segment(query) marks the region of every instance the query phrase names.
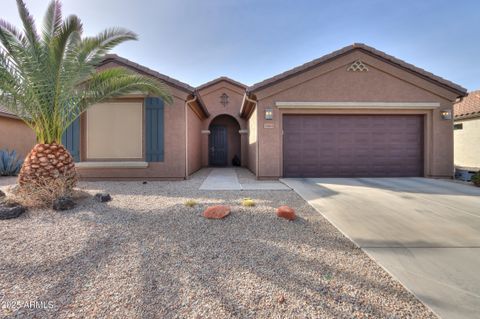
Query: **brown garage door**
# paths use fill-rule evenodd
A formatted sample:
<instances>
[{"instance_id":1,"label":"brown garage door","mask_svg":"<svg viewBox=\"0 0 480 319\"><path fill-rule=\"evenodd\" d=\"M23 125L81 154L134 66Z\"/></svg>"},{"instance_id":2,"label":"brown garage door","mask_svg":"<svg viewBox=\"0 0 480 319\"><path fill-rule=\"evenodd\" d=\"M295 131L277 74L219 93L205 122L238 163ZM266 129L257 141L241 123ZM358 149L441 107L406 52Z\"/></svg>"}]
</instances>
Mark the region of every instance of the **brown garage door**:
<instances>
[{"instance_id":1,"label":"brown garage door","mask_svg":"<svg viewBox=\"0 0 480 319\"><path fill-rule=\"evenodd\" d=\"M409 115L283 115L284 142L283 147L283 158L284 176L289 177L356 177L423 176L423 116Z\"/></svg>"}]
</instances>

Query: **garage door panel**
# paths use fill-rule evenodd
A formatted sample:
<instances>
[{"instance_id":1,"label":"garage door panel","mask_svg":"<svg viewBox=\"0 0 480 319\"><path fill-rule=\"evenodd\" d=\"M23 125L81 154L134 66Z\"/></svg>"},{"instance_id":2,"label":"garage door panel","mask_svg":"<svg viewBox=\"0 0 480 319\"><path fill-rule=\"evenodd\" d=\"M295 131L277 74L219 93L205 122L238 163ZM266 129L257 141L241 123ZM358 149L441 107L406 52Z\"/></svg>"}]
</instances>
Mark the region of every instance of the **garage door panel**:
<instances>
[{"instance_id":1,"label":"garage door panel","mask_svg":"<svg viewBox=\"0 0 480 319\"><path fill-rule=\"evenodd\" d=\"M370 176L374 177L389 176L423 176L423 116L409 115L284 115L283 121L284 137L284 176L291 177L327 177Z\"/></svg>"}]
</instances>

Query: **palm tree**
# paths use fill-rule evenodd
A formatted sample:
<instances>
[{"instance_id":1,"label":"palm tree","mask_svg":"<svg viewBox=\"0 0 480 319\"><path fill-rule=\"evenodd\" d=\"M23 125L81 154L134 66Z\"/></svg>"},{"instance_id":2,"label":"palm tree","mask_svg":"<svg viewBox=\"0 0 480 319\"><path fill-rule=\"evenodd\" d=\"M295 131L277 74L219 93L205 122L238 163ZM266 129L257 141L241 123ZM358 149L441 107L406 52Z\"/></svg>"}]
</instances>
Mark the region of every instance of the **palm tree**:
<instances>
[{"instance_id":1,"label":"palm tree","mask_svg":"<svg viewBox=\"0 0 480 319\"><path fill-rule=\"evenodd\" d=\"M169 104L173 101L164 84L152 78L134 73L122 68L113 68L97 71L96 68L110 50L119 44L129 40L137 40L136 34L121 28L110 28L93 37L82 37L83 28L80 20L75 14L62 19L61 4L58 0L53 0L49 5L45 16L42 30L37 30L33 18L22 0L17 0L18 11L24 28L23 33L4 20L0 20L0 104L15 114L34 130L38 143L27 156L19 176L19 186L50 183L63 176L71 189L76 184L76 173L72 156L61 144L62 135L72 122L90 106L117 96L139 91L161 97Z\"/></svg>"}]
</instances>

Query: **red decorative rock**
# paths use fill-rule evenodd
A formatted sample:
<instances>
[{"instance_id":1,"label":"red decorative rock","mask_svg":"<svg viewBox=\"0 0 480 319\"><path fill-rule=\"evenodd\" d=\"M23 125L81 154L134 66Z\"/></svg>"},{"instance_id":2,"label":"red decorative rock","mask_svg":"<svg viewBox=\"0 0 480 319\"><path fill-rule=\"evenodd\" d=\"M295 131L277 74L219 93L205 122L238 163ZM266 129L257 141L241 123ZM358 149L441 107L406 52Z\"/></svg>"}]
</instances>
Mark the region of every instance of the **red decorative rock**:
<instances>
[{"instance_id":1,"label":"red decorative rock","mask_svg":"<svg viewBox=\"0 0 480 319\"><path fill-rule=\"evenodd\" d=\"M294 220L296 217L295 211L291 208L288 206L281 206L277 208L277 216L280 217L290 220Z\"/></svg>"},{"instance_id":2,"label":"red decorative rock","mask_svg":"<svg viewBox=\"0 0 480 319\"><path fill-rule=\"evenodd\" d=\"M219 205L215 206L211 206L206 209L203 213L202 216L208 219L221 219L229 215L230 213L230 207L228 206L222 205Z\"/></svg>"}]
</instances>

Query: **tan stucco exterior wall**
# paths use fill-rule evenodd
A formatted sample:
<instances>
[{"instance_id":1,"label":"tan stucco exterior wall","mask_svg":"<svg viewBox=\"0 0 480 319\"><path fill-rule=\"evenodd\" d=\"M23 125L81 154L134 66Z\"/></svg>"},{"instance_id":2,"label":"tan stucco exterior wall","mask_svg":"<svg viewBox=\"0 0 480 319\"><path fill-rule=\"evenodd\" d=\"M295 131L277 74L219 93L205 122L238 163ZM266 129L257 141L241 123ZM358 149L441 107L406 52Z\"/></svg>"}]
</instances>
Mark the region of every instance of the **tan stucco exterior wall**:
<instances>
[{"instance_id":1,"label":"tan stucco exterior wall","mask_svg":"<svg viewBox=\"0 0 480 319\"><path fill-rule=\"evenodd\" d=\"M236 119L242 129L245 129L245 120L240 117L239 111L243 100L244 90L226 81L222 81L199 91L199 93L207 108L211 116L203 122L203 129L208 130L210 123L216 116L224 114L230 115ZM228 104L224 105L220 103L221 101L220 96L224 93L228 95Z\"/></svg>"},{"instance_id":2,"label":"tan stucco exterior wall","mask_svg":"<svg viewBox=\"0 0 480 319\"><path fill-rule=\"evenodd\" d=\"M202 121L194 111L188 106L187 120L188 142L188 173L189 175L200 169L202 166L202 137L201 133L202 127Z\"/></svg>"},{"instance_id":3,"label":"tan stucco exterior wall","mask_svg":"<svg viewBox=\"0 0 480 319\"><path fill-rule=\"evenodd\" d=\"M0 149L15 150L19 156L22 160L28 154L35 144L36 140L35 135L32 129L30 128L21 120L8 117L0 116Z\"/></svg>"},{"instance_id":4,"label":"tan stucco exterior wall","mask_svg":"<svg viewBox=\"0 0 480 319\"><path fill-rule=\"evenodd\" d=\"M319 114L323 113L340 114L392 114L396 113L407 114L425 114L425 176L451 177L453 173L453 144L452 121L440 119L440 110L452 110L452 102L457 97L453 93L437 86L411 73L398 68L359 51L353 51L347 55L256 92L257 97L259 158L257 177L262 178L276 178L283 175L283 165L282 114L287 113L306 113ZM299 109L293 110L277 109L275 102L330 102L438 102L441 106L434 110L399 110L398 108L389 110L369 109ZM369 68L369 72L347 72L347 67L360 58ZM273 108L274 119L270 121L265 121L263 115L266 108ZM274 126L267 129L264 124L269 124Z\"/></svg>"},{"instance_id":5,"label":"tan stucco exterior wall","mask_svg":"<svg viewBox=\"0 0 480 319\"><path fill-rule=\"evenodd\" d=\"M248 120L248 167L255 175L257 172L257 154L258 132L258 127L257 123L258 119L258 107L253 112Z\"/></svg>"},{"instance_id":6,"label":"tan stucco exterior wall","mask_svg":"<svg viewBox=\"0 0 480 319\"><path fill-rule=\"evenodd\" d=\"M458 130L454 130L454 152L455 166L476 170L480 170L480 118L472 118L474 119L457 120L454 124L462 124L463 128Z\"/></svg>"},{"instance_id":7,"label":"tan stucco exterior wall","mask_svg":"<svg viewBox=\"0 0 480 319\"><path fill-rule=\"evenodd\" d=\"M185 112L186 112L185 103L188 97L188 94L175 88L170 88L172 94L174 98L173 105L166 104L164 109L165 135L164 162L154 162L148 163L148 168L77 168L82 179L128 179L132 178L141 179L183 179L186 175L186 131L185 127L186 123ZM82 146L81 155L83 161L85 158L85 143L81 142ZM85 130L86 119L84 115L81 122L82 130ZM146 158L144 153L141 160ZM85 139L84 133L81 139Z\"/></svg>"}]
</instances>

